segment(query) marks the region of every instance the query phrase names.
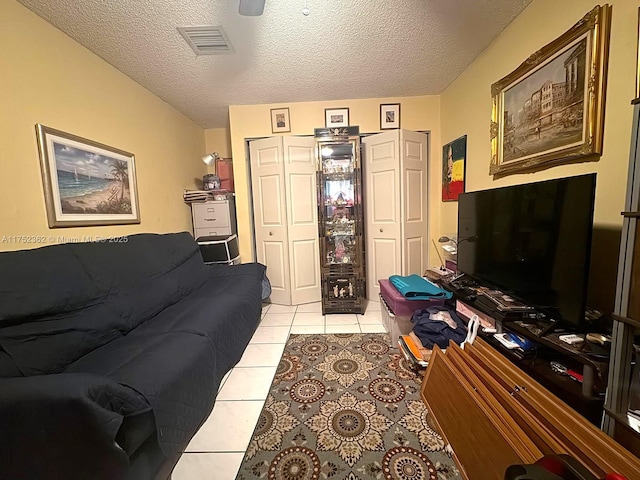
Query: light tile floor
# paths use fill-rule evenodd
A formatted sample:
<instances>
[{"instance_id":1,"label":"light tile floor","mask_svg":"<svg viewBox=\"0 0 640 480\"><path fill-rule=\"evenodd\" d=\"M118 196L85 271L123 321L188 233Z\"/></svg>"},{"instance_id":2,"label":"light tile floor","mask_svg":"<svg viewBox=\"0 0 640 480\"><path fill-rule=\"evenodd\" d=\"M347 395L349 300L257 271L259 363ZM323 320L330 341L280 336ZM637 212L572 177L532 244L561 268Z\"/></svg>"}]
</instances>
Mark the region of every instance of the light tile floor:
<instances>
[{"instance_id":1,"label":"light tile floor","mask_svg":"<svg viewBox=\"0 0 640 480\"><path fill-rule=\"evenodd\" d=\"M379 302L369 302L364 315L352 314L328 315L322 316L320 302L296 306L263 305L262 319L241 360L224 378L212 413L190 442L172 474L171 480L233 480L236 476L265 400L289 334L294 333L381 333L386 331L382 324Z\"/></svg>"}]
</instances>

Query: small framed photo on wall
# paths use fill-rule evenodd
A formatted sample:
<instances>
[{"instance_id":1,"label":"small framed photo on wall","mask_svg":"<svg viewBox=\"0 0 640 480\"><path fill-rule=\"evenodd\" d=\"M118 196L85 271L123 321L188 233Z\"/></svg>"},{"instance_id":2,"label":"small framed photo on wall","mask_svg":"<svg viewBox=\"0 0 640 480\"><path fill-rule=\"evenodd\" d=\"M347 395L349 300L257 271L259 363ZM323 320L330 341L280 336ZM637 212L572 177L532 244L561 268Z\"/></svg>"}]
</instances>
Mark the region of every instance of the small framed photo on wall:
<instances>
[{"instance_id":1,"label":"small framed photo on wall","mask_svg":"<svg viewBox=\"0 0 640 480\"><path fill-rule=\"evenodd\" d=\"M345 127L349 126L349 108L336 108L332 109L325 109L325 128L338 127Z\"/></svg>"},{"instance_id":2,"label":"small framed photo on wall","mask_svg":"<svg viewBox=\"0 0 640 480\"><path fill-rule=\"evenodd\" d=\"M388 129L400 128L400 104L399 103L395 104L380 104L380 130Z\"/></svg>"},{"instance_id":3,"label":"small framed photo on wall","mask_svg":"<svg viewBox=\"0 0 640 480\"><path fill-rule=\"evenodd\" d=\"M285 133L291 131L290 123L289 108L281 108L277 109L271 109L271 115L272 133Z\"/></svg>"},{"instance_id":4,"label":"small framed photo on wall","mask_svg":"<svg viewBox=\"0 0 640 480\"><path fill-rule=\"evenodd\" d=\"M443 146L442 163L443 172L442 193L442 201L457 201L460 194L465 192L466 149L467 140L467 136L465 135Z\"/></svg>"}]
</instances>

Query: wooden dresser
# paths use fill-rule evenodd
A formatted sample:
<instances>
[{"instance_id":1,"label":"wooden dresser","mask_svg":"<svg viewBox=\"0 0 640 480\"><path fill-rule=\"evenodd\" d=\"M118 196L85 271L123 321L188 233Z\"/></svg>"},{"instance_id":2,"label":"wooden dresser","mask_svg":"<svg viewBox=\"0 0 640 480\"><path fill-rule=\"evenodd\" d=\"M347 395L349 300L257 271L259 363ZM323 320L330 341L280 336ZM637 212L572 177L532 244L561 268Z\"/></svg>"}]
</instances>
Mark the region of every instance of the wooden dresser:
<instances>
[{"instance_id":1,"label":"wooden dresser","mask_svg":"<svg viewBox=\"0 0 640 480\"><path fill-rule=\"evenodd\" d=\"M564 452L577 459L598 478L604 478L607 473L616 472L631 480L640 479L640 460L520 370L479 337L472 345L466 345L464 350L452 343L445 353L436 347L426 372L421 389L421 396L440 431L453 449L455 459L464 478L471 480L503 480L506 467L515 464L531 464L545 455Z\"/></svg>"}]
</instances>

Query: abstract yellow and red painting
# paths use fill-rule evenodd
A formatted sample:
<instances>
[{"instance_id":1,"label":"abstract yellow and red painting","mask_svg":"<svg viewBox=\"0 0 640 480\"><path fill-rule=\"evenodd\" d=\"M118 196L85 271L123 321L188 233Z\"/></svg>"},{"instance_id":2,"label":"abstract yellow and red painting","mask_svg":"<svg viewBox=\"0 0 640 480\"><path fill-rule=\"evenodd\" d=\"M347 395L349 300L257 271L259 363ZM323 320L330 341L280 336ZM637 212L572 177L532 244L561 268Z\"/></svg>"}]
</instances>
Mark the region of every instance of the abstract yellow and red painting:
<instances>
[{"instance_id":1,"label":"abstract yellow and red painting","mask_svg":"<svg viewBox=\"0 0 640 480\"><path fill-rule=\"evenodd\" d=\"M466 153L466 135L465 135L443 146L443 164L442 201L456 201L459 195L465 191L465 175Z\"/></svg>"}]
</instances>

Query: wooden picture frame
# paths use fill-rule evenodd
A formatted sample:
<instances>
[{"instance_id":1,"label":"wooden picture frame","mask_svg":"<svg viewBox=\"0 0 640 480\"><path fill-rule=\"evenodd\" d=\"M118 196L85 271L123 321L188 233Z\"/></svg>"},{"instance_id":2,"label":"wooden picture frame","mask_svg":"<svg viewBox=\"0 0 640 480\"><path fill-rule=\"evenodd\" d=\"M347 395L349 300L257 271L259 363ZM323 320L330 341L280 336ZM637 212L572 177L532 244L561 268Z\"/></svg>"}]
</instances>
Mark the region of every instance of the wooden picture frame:
<instances>
[{"instance_id":1,"label":"wooden picture frame","mask_svg":"<svg viewBox=\"0 0 640 480\"><path fill-rule=\"evenodd\" d=\"M49 228L103 225L133 224L140 223L134 155L130 153L87 139L38 124L36 130Z\"/></svg>"},{"instance_id":2,"label":"wooden picture frame","mask_svg":"<svg viewBox=\"0 0 640 480\"><path fill-rule=\"evenodd\" d=\"M325 128L340 127L345 127L349 126L349 108L343 107L341 108L330 108L325 109Z\"/></svg>"},{"instance_id":3,"label":"wooden picture frame","mask_svg":"<svg viewBox=\"0 0 640 480\"><path fill-rule=\"evenodd\" d=\"M400 128L401 123L400 114L400 106L399 102L394 104L380 104L380 130Z\"/></svg>"},{"instance_id":4,"label":"wooden picture frame","mask_svg":"<svg viewBox=\"0 0 640 480\"><path fill-rule=\"evenodd\" d=\"M514 71L492 85L491 152L490 174L496 177L539 170L562 164L598 160L602 152L604 125L604 113L611 15L611 6L606 5L595 7L570 29L555 40L534 53Z\"/></svg>"},{"instance_id":5,"label":"wooden picture frame","mask_svg":"<svg viewBox=\"0 0 640 480\"><path fill-rule=\"evenodd\" d=\"M271 109L271 119L272 133L285 133L291 131L289 109L285 107L286 108Z\"/></svg>"}]
</instances>

